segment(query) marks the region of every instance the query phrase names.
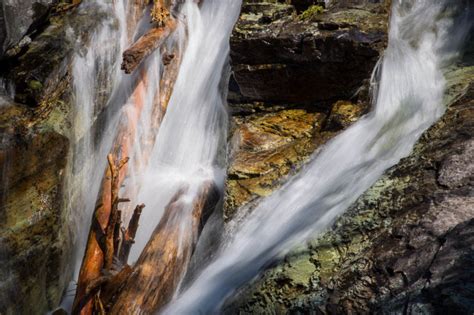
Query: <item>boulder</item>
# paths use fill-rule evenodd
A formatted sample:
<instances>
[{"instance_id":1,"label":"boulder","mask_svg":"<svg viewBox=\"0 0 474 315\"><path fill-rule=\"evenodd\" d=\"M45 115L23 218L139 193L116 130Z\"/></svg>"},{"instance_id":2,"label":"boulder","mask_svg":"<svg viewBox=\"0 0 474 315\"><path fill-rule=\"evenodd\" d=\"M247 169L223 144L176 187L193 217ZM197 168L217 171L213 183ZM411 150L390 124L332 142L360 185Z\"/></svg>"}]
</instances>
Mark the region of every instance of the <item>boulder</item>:
<instances>
[{"instance_id":1,"label":"boulder","mask_svg":"<svg viewBox=\"0 0 474 315\"><path fill-rule=\"evenodd\" d=\"M287 104L303 104L316 105L322 103L328 105L337 100L351 98L370 75L386 42L387 17L386 2L348 8L341 4L314 10L314 6L309 8L309 12L298 13L293 5L289 4L251 1L243 4L242 12L231 38L231 61L233 74L230 97L232 103L260 101L268 103Z\"/></svg>"},{"instance_id":2,"label":"boulder","mask_svg":"<svg viewBox=\"0 0 474 315\"><path fill-rule=\"evenodd\" d=\"M229 160L228 175L225 198L224 215L226 219L231 218L237 209L257 198L268 195L280 186L287 175L296 171L307 159L317 146L324 141L319 134L325 115L321 113L313 113L300 109L283 110L272 113L251 115L247 117L234 117L232 121L233 127L233 134L231 142L231 155Z\"/></svg>"},{"instance_id":3,"label":"boulder","mask_svg":"<svg viewBox=\"0 0 474 315\"><path fill-rule=\"evenodd\" d=\"M229 105L232 117L231 122L228 161L228 174L224 202L224 217L227 221L233 218L240 207L250 208L260 198L270 194L284 183L288 176L297 172L315 150L340 131L354 122L369 109L368 84L371 72L385 44L387 15L381 3L355 9L341 5L325 10L314 1L244 1L240 18L231 37L231 58L232 74L229 86Z\"/></svg>"}]
</instances>

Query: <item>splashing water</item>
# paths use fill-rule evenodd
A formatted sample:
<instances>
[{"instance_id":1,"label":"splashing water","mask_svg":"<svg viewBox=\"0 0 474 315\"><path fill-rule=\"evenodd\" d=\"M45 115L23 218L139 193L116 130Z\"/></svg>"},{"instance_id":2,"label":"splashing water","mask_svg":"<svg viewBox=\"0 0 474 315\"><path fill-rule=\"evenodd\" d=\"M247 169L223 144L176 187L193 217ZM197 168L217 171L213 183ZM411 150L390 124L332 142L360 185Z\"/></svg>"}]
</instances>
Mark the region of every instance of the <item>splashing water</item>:
<instances>
[{"instance_id":1,"label":"splashing water","mask_svg":"<svg viewBox=\"0 0 474 315\"><path fill-rule=\"evenodd\" d=\"M442 1L397 1L393 5L388 47L381 65L381 72L374 110L325 146L299 174L271 196L263 200L243 222L233 236L225 241L215 261L208 265L191 285L164 310L164 314L188 314L217 312L222 303L239 287L253 278L266 263L285 253L293 246L324 230L388 169L410 153L413 146L422 133L443 114L445 108L442 104L445 82L441 68L447 57L446 49L448 33L452 23L449 18L441 15L447 11Z\"/></svg>"},{"instance_id":2,"label":"splashing water","mask_svg":"<svg viewBox=\"0 0 474 315\"><path fill-rule=\"evenodd\" d=\"M95 206L106 164L106 157L110 150L120 122L138 115L139 126L149 126L149 117L159 85L161 66L161 56L157 54L149 58L135 75L126 75L120 69L121 57L123 52L132 41L132 30L139 29L133 17L140 15L135 5L125 0L106 2L92 0L82 2L79 10L95 10L100 16L105 15L87 43L77 42L79 48L73 59L72 67L74 108L73 117L73 132L72 137L74 144L70 157L68 175L66 179L66 201L69 215L70 225L73 229L75 242L74 269L74 278L77 279L89 228L89 223ZM146 134L145 130L138 128L132 138L130 158L137 161L138 143L132 141L140 135ZM73 294L68 294L61 306L70 310ZM74 292L75 284L71 283L68 292ZM136 90L142 92L137 96ZM148 24L148 20L141 23Z\"/></svg>"},{"instance_id":3,"label":"splashing water","mask_svg":"<svg viewBox=\"0 0 474 315\"><path fill-rule=\"evenodd\" d=\"M79 243L76 247L78 253L82 253L86 231L81 227L86 226L93 209L105 163L98 163L94 157L104 156L104 152L110 145L110 137L104 137L100 139L95 139L91 129L98 112L102 110L108 101L104 98L117 88L121 78L119 59L127 41L125 34L125 10L123 1L118 1L114 7L110 4L90 2L82 3L81 10L96 10L101 14L107 15L89 40L89 47L80 47L84 45L79 39L77 44L80 48L74 57L72 68L74 109L73 114L73 138L75 143L69 164L71 168L67 180L67 196L70 220L74 223L73 227L78 228L74 232ZM94 142L102 143L96 151ZM78 273L79 261L75 267L75 272Z\"/></svg>"},{"instance_id":4,"label":"splashing water","mask_svg":"<svg viewBox=\"0 0 474 315\"><path fill-rule=\"evenodd\" d=\"M138 199L148 206L142 215L141 222L147 222L141 225L131 255L132 260L138 257L163 213L163 210L176 192L184 186L188 187L187 194L182 198L186 205L180 220L183 230L187 229L192 213L192 201L203 183L208 180L213 180L218 186L223 187L223 164L220 160L224 153L218 150L225 147L227 122L227 114L224 104L224 96L220 86L223 69L229 52L229 37L239 13L241 2L233 0L205 0L200 7L193 0L188 0L182 7L180 15L187 25L188 39L179 72L165 117L160 128L156 142Z\"/></svg>"}]
</instances>

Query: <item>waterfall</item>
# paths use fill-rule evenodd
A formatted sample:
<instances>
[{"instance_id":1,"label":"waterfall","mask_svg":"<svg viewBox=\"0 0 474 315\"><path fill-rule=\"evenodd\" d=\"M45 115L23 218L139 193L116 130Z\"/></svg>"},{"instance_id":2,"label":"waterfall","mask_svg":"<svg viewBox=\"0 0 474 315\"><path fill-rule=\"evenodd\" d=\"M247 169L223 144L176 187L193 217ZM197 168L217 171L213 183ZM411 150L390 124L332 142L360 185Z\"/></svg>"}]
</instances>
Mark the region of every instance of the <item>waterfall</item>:
<instances>
[{"instance_id":1,"label":"waterfall","mask_svg":"<svg viewBox=\"0 0 474 315\"><path fill-rule=\"evenodd\" d=\"M235 290L255 277L264 265L287 252L291 247L328 228L335 218L343 212L389 168L409 154L422 133L442 115L445 109L442 103L445 85L442 68L448 57L448 33L452 24L448 13L449 9L444 1L394 1L387 49L380 65L378 83L373 111L328 143L314 155L311 162L282 188L264 200L241 222L234 234L226 239L215 260L205 267L192 284L177 296L163 312L169 314L214 313ZM162 152L163 162L181 158L173 154L174 150L170 148L171 153ZM189 137L188 133L178 131L177 145L184 145L182 136ZM189 122L190 116L182 116L180 122L184 126ZM198 92L187 89L186 93L193 95ZM187 98L187 94L175 97ZM192 152L188 148L182 152Z\"/></svg>"},{"instance_id":2,"label":"waterfall","mask_svg":"<svg viewBox=\"0 0 474 315\"><path fill-rule=\"evenodd\" d=\"M224 153L227 124L227 114L224 102L225 95L220 87L222 73L229 51L229 37L240 10L241 1L225 0L204 1L200 6L192 0L188 0L181 9L180 17L187 24L187 45L183 54L182 61L172 95L153 150L148 167L144 173L138 199L146 205L140 221L147 223L141 225L137 235L136 243L132 250L131 261L138 257L163 213L165 207L180 188L187 187L187 193L181 199L186 206L181 214L180 223L185 231L188 227L187 225L191 220L192 202L200 186L207 180L214 181L219 187L223 186L224 164L221 160Z\"/></svg>"},{"instance_id":3,"label":"waterfall","mask_svg":"<svg viewBox=\"0 0 474 315\"><path fill-rule=\"evenodd\" d=\"M139 140L150 132L146 126L150 126L150 116L158 88L162 65L159 53L150 57L134 75L126 75L120 68L123 52L137 36L149 27L149 18L144 18L140 23L133 17L141 15L132 1L122 0L111 2L91 0L82 2L79 11L95 11L101 19L98 26L85 42L80 36L77 41L77 51L73 57L72 67L72 80L74 109L72 115L73 130L72 137L74 144L71 149L66 180L66 205L75 243L73 261L74 279L77 279L90 226L90 221L94 210L107 161L106 157L112 146L119 123L138 115L139 126L129 138L131 163L130 180L133 181L139 164L141 148ZM70 309L76 282L72 281L69 286L68 293L61 305L66 309Z\"/></svg>"},{"instance_id":4,"label":"waterfall","mask_svg":"<svg viewBox=\"0 0 474 315\"><path fill-rule=\"evenodd\" d=\"M69 203L71 221L78 225L79 230L75 232L79 241L83 240L87 231L82 228L90 218L91 211L94 207L102 170L106 161L97 164L96 160L110 145L110 138L95 139L91 130L96 117L106 104L104 98L116 89L121 77L120 66L119 62L121 53L127 42L124 32L125 28L124 7L122 1L118 1L117 5L113 7L109 4L101 3L87 3L80 9L87 10L98 10L108 15L98 28L91 36L88 47L80 47L74 57L72 65L72 79L74 108L73 109L73 137L75 144L71 155L72 159L69 164L72 169L69 172L67 188L67 199ZM102 142L97 151L94 142ZM85 45L79 39L77 46ZM82 251L83 245L79 245L77 251Z\"/></svg>"},{"instance_id":5,"label":"waterfall","mask_svg":"<svg viewBox=\"0 0 474 315\"><path fill-rule=\"evenodd\" d=\"M240 11L241 1L226 0L205 2L200 5L192 0L185 1L178 15L178 28L165 44L167 48L177 45L181 63L166 114L157 135L153 128L157 103L160 96L160 80L163 73L162 56L158 49L131 75L125 75L120 70L121 55L124 49L151 27L148 13L137 26L124 17L132 15L126 0L110 3L91 0L81 4L81 11L91 7L113 13L93 33L87 44L78 41L79 50L72 65L75 110L73 127L75 143L67 182L69 215L76 234L75 280L77 279L90 221L95 206L106 164L106 157L109 152L121 122L137 122L127 130L127 155L130 159L126 182L120 195L132 199L130 209L124 209L124 223L128 220L133 204L146 203L146 209L141 216L141 224L131 256L131 262L139 255L162 216L164 209L173 195L185 186L189 189L181 199L187 206L179 219L184 233L191 218L192 201L200 186L209 179L222 189L224 181L224 165L227 122L227 113L225 105L225 90L220 82L229 51L229 37ZM72 293L61 304L70 310ZM157 136L151 149L149 141ZM70 284L70 292L74 291L74 283ZM150 151L146 156L142 156L144 151Z\"/></svg>"}]
</instances>

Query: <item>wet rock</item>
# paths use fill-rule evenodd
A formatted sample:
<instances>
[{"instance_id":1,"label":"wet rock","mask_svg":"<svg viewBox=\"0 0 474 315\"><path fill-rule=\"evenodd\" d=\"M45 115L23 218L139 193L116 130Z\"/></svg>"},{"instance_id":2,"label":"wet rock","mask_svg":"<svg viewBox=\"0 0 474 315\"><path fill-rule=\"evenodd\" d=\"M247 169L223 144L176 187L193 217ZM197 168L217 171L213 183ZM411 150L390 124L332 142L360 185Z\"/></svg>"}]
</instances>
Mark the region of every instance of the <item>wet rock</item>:
<instances>
[{"instance_id":1,"label":"wet rock","mask_svg":"<svg viewBox=\"0 0 474 315\"><path fill-rule=\"evenodd\" d=\"M66 137L49 128L47 124L40 124L30 130L26 127L32 114L26 106L18 105L0 107L0 132L2 140L0 144L0 163L2 170L0 177L1 188L0 195L0 263L2 267L0 274L0 314L39 314L58 304L70 274L65 259L69 255L70 241L65 215L62 209L62 197L61 190L69 143Z\"/></svg>"},{"instance_id":2,"label":"wet rock","mask_svg":"<svg viewBox=\"0 0 474 315\"><path fill-rule=\"evenodd\" d=\"M0 314L44 314L58 305L71 276L70 264L72 243L65 199L65 177L70 168L66 165L75 139L72 128L73 103L72 99L71 64L79 43L86 46L91 35L110 15L93 4L50 17L46 27L14 58L2 62L2 76L11 84L16 103L7 96L3 96L0 108L0 262ZM99 93L104 100L111 92L105 86ZM104 103L97 101L97 107Z\"/></svg>"},{"instance_id":3,"label":"wet rock","mask_svg":"<svg viewBox=\"0 0 474 315\"><path fill-rule=\"evenodd\" d=\"M229 161L224 207L224 217L228 220L233 217L238 208L245 206L250 209L257 199L269 195L283 183L289 174L295 173L314 151L341 130L353 123L367 110L369 102L367 89L371 71L385 43L387 14L380 12L381 4L373 4L363 8L351 9L341 5L321 11L323 3L314 1L244 1L242 12L231 38L231 58L232 74L229 86L229 105L232 116ZM305 11L312 5L320 5L313 15ZM325 25L326 30L321 30L321 25Z\"/></svg>"},{"instance_id":4,"label":"wet rock","mask_svg":"<svg viewBox=\"0 0 474 315\"><path fill-rule=\"evenodd\" d=\"M224 214L227 219L231 217L236 209L246 204L255 198L269 195L274 190L281 185L284 177L299 168L314 150L323 140L317 137L325 115L321 113L311 113L302 109L284 110L266 114L257 114L244 117L237 117L233 118L232 138L230 142L230 156Z\"/></svg>"},{"instance_id":5,"label":"wet rock","mask_svg":"<svg viewBox=\"0 0 474 315\"><path fill-rule=\"evenodd\" d=\"M366 112L367 108L366 104L356 104L346 101L337 101L332 107L327 123L326 129L331 130L335 130L342 129L346 128L356 121Z\"/></svg>"},{"instance_id":6,"label":"wet rock","mask_svg":"<svg viewBox=\"0 0 474 315\"><path fill-rule=\"evenodd\" d=\"M11 1L6 1L0 2L0 60L7 50L15 46L21 42L25 35L33 31L34 28L43 22L50 8L55 1L53 0L33 0ZM25 43L24 41L19 47L24 47Z\"/></svg>"},{"instance_id":7,"label":"wet rock","mask_svg":"<svg viewBox=\"0 0 474 315\"><path fill-rule=\"evenodd\" d=\"M350 99L370 74L386 41L387 13L381 9L382 4L374 4L365 8L350 9L339 6L330 7L321 14L311 15L315 18L305 19L304 11L300 16L294 6L287 4L251 1L253 2L244 4L241 16L231 37L231 59L233 72L230 99L233 103L245 101L262 101L267 103L316 104L342 99Z\"/></svg>"},{"instance_id":8,"label":"wet rock","mask_svg":"<svg viewBox=\"0 0 474 315\"><path fill-rule=\"evenodd\" d=\"M108 14L92 6L82 9L68 12L61 16L52 17L49 21L49 26L30 43L26 51L8 64L9 68L6 78L11 81L14 88L15 101L33 107L44 107L51 106L52 100L56 99L69 88L71 78L70 71L70 66L74 53L77 49L76 45L78 40L87 43L87 38L93 33L95 29Z\"/></svg>"},{"instance_id":9,"label":"wet rock","mask_svg":"<svg viewBox=\"0 0 474 315\"><path fill-rule=\"evenodd\" d=\"M299 313L360 314L370 313L385 314L441 314L445 313L468 314L473 313L474 297L472 288L474 281L472 265L474 261L474 184L471 172L473 165L471 150L474 124L474 86L472 82L474 67L465 63L463 67L452 69L447 75L448 83L446 102L450 105L442 119L425 132L410 155L388 171L337 221L331 230L312 240L305 246L297 248L282 261L266 271L252 284L243 289L239 294L227 303L225 314ZM315 269L308 274L307 263L313 264ZM297 283L286 279L297 278Z\"/></svg>"}]
</instances>

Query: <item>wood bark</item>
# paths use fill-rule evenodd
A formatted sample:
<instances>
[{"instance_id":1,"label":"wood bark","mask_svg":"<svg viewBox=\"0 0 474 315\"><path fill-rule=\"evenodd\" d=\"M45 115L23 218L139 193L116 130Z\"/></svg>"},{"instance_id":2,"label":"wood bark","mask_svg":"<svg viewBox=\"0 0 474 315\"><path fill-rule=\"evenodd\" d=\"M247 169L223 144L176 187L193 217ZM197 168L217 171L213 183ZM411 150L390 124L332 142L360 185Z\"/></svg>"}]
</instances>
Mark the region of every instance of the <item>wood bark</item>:
<instances>
[{"instance_id":1,"label":"wood bark","mask_svg":"<svg viewBox=\"0 0 474 315\"><path fill-rule=\"evenodd\" d=\"M177 25L176 21L171 17L166 20L163 26L155 27L151 29L142 36L129 48L123 53L123 61L121 67L127 74L131 73L154 51L163 44L168 37L173 32Z\"/></svg>"},{"instance_id":2,"label":"wood bark","mask_svg":"<svg viewBox=\"0 0 474 315\"><path fill-rule=\"evenodd\" d=\"M141 71L140 82L135 89L131 97L134 101L136 115L131 117L123 116L120 121L111 154L108 158L108 166L103 177L96 207L92 221L84 257L79 275L76 291L76 296L73 305L73 314L91 315L94 308L92 296L86 295L86 289L89 283L100 277L104 267L111 268L113 260L113 253L111 253L113 241L110 238L112 230L115 226L117 220L115 211L112 211L114 203L118 201L118 191L122 184L127 172L126 162L119 162L119 169L123 172L117 172L110 157L128 157L130 134L134 133L138 119L143 108L143 95L147 78L144 71ZM113 221L113 225L109 227L109 220Z\"/></svg>"},{"instance_id":3,"label":"wood bark","mask_svg":"<svg viewBox=\"0 0 474 315\"><path fill-rule=\"evenodd\" d=\"M166 208L162 219L156 228L134 267L132 272L123 286L123 290L118 295L111 310L111 314L153 314L168 302L169 302L183 277L203 226L219 199L219 194L214 183L209 181L202 184L191 204L187 204L187 188L181 189L173 198Z\"/></svg>"},{"instance_id":4,"label":"wood bark","mask_svg":"<svg viewBox=\"0 0 474 315\"><path fill-rule=\"evenodd\" d=\"M120 211L112 211L113 204L112 200L118 197L118 189L122 184L127 172L126 164L120 166L121 173L113 175L110 158L109 164L102 181L99 197L92 222L85 253L79 277L73 309L73 314L90 315L94 308L93 296L85 293L89 284L102 276L102 271L112 267L113 263L113 253L117 253L119 260L122 264L126 264L130 250L138 225L138 219L143 206L137 212L138 206L134 214L130 226L125 232L126 238L120 240L122 249L118 252L117 227L120 232ZM180 61L178 57L172 59L165 68L160 84L160 90L155 96L152 113L150 138L143 139L145 151L143 157L145 166L156 135L167 108L177 75ZM142 71L139 82L136 86L132 98L136 109L134 117L124 117L119 125L119 130L115 139L112 156L127 156L130 151L131 143L143 106L148 80L144 72ZM105 237L107 241L103 245Z\"/></svg>"},{"instance_id":5,"label":"wood bark","mask_svg":"<svg viewBox=\"0 0 474 315\"><path fill-rule=\"evenodd\" d=\"M141 204L143 205L138 205L135 209L129 224L128 228L123 232L121 249L118 255L120 261L125 264L127 263L131 248L134 242L138 228L139 224L139 219L141 215L142 211L145 205Z\"/></svg>"},{"instance_id":6,"label":"wood bark","mask_svg":"<svg viewBox=\"0 0 474 315\"><path fill-rule=\"evenodd\" d=\"M164 26L167 21L171 16L169 8L171 7L170 2L172 0L154 0L153 9L152 7L151 13L151 17L153 22L157 23L158 26Z\"/></svg>"},{"instance_id":7,"label":"wood bark","mask_svg":"<svg viewBox=\"0 0 474 315\"><path fill-rule=\"evenodd\" d=\"M103 179L99 196L78 281L76 296L73 306L73 314L89 315L95 313L103 313L113 307L113 302L118 294L125 291L127 282L134 272L126 263L138 226L138 222L143 206L137 206L127 229L121 228L121 212L118 208L118 204L122 201L118 196L118 192L128 171L126 164L115 166L114 157L126 157L131 151L132 141L138 141L134 137L137 126L143 107L148 81L144 69L142 69L132 97L135 106L135 110L130 117L126 116L122 117L119 125L112 152L108 159L109 164ZM139 141L145 141L143 159L146 166L156 134L168 105L177 76L180 62L176 44L170 54L164 52L163 62L166 66L160 84L160 90L155 96L155 101L152 112L150 137ZM124 54L124 62L132 61L124 67L130 72L137 68L144 59L156 49L160 47L176 26L176 22L171 18L166 21L164 27L153 29L142 37L128 50ZM121 264L125 266L117 274L114 258ZM185 255L189 261L190 252ZM198 240L195 236L193 243Z\"/></svg>"},{"instance_id":8,"label":"wood bark","mask_svg":"<svg viewBox=\"0 0 474 315\"><path fill-rule=\"evenodd\" d=\"M128 161L128 159L124 159L111 167L110 162L113 163L113 157L109 155L109 165L102 183L102 188L99 201L94 212L85 253L78 280L75 299L73 305L73 314L82 314L80 315L92 314L94 304L91 283L93 283L102 276L101 272L104 266L105 260L110 254L110 245L106 240L111 216L113 204L118 203L118 195L112 192L118 191L120 176L118 173Z\"/></svg>"}]
</instances>

